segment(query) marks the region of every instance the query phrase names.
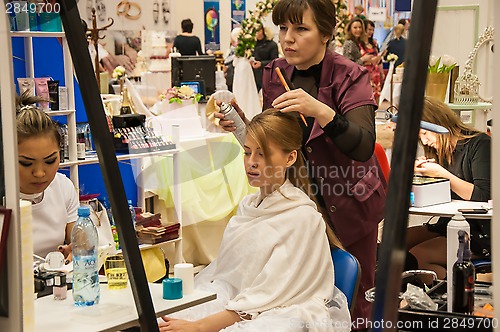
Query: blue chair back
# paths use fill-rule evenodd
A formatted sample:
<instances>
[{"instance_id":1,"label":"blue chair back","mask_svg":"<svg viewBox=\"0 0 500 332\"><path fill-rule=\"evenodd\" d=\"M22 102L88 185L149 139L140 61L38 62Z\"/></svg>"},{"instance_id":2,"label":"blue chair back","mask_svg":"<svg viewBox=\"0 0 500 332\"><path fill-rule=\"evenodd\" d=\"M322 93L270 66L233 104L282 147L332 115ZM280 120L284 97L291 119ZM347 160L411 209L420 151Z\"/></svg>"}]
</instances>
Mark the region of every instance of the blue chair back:
<instances>
[{"instance_id":1,"label":"blue chair back","mask_svg":"<svg viewBox=\"0 0 500 332\"><path fill-rule=\"evenodd\" d=\"M335 286L343 292L347 299L350 311L352 314L355 304L355 302L359 286L361 274L361 268L358 261L355 256L344 250L337 248L332 248L331 252L334 268L335 282Z\"/></svg>"}]
</instances>

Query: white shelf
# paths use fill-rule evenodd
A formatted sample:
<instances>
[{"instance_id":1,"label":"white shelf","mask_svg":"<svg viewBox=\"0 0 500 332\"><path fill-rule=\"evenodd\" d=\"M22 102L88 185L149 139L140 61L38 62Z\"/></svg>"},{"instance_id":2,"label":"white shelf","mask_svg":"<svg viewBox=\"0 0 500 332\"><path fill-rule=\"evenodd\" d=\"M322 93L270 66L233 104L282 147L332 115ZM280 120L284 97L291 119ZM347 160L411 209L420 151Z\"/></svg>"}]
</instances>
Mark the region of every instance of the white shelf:
<instances>
[{"instance_id":1,"label":"white shelf","mask_svg":"<svg viewBox=\"0 0 500 332\"><path fill-rule=\"evenodd\" d=\"M150 152L131 154L116 155L117 161L124 160L130 160L143 158L150 157L172 155L179 152L179 149L169 149L171 150L166 150ZM67 167L75 165L83 165L94 164L99 163L99 159L96 157L88 157L84 160L68 161L60 164L60 168Z\"/></svg>"},{"instance_id":2,"label":"white shelf","mask_svg":"<svg viewBox=\"0 0 500 332\"><path fill-rule=\"evenodd\" d=\"M139 249L142 250L159 247L161 247L168 244L180 242L182 239L183 238L179 236L178 238L162 242L154 244L139 244ZM118 249L120 250L117 250L117 253L122 253L122 249Z\"/></svg>"},{"instance_id":3,"label":"white shelf","mask_svg":"<svg viewBox=\"0 0 500 332\"><path fill-rule=\"evenodd\" d=\"M60 38L65 37L65 33L63 32L54 32L34 31L12 31L11 34L12 37L62 37Z\"/></svg>"},{"instance_id":4,"label":"white shelf","mask_svg":"<svg viewBox=\"0 0 500 332\"><path fill-rule=\"evenodd\" d=\"M59 110L55 111L49 110L44 112L51 116L63 116L76 113L76 110Z\"/></svg>"},{"instance_id":5,"label":"white shelf","mask_svg":"<svg viewBox=\"0 0 500 332\"><path fill-rule=\"evenodd\" d=\"M457 110L488 110L492 109L493 105L491 103L479 102L476 104L466 104L446 103L446 104L450 109Z\"/></svg>"}]
</instances>

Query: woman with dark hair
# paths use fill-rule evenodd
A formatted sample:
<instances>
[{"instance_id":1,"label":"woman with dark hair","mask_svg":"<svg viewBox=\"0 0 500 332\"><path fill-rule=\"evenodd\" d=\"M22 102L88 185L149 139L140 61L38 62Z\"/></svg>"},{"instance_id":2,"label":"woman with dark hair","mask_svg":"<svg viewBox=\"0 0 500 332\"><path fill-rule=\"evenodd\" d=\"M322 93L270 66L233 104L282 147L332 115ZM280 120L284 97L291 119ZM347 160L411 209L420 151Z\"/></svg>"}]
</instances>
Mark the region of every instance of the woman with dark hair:
<instances>
[{"instance_id":1,"label":"woman with dark hair","mask_svg":"<svg viewBox=\"0 0 500 332\"><path fill-rule=\"evenodd\" d=\"M420 142L423 146L425 156L418 158L415 163L415 172L425 176L445 178L450 180L451 195L453 199L486 202L491 198L491 139L488 135L462 123L458 115L445 104L433 98L425 97L422 120L442 126L449 130L449 134L438 134L421 129L419 134ZM446 227L450 218L440 218L437 223L422 226L412 227L408 230L407 246L411 254L417 259L419 268L432 270L436 272L440 280L446 277L446 263L447 259L446 244ZM471 231L471 250L476 257L485 257L490 255L491 245L489 220L486 224L480 220L467 218Z\"/></svg>"},{"instance_id":2,"label":"woman with dark hair","mask_svg":"<svg viewBox=\"0 0 500 332\"><path fill-rule=\"evenodd\" d=\"M202 55L203 53L201 46L201 42L199 38L192 33L193 28L193 24L191 19L185 19L181 21L182 33L176 36L174 40L174 46L178 51L182 55Z\"/></svg>"},{"instance_id":3,"label":"woman with dark hair","mask_svg":"<svg viewBox=\"0 0 500 332\"><path fill-rule=\"evenodd\" d=\"M374 22L370 20L364 20L364 26L366 33L367 38L365 43L360 44L360 50L362 56L368 54L372 56L370 61L363 63L370 73L370 81L372 86L374 97L377 103L378 103L384 77L382 65L382 57L378 55L379 49L376 41L373 37L375 26Z\"/></svg>"},{"instance_id":4,"label":"woman with dark hair","mask_svg":"<svg viewBox=\"0 0 500 332\"><path fill-rule=\"evenodd\" d=\"M294 116L275 109L268 109L254 117L248 125L244 149L244 162L249 184L260 189L257 193L246 196L239 205L236 215L231 218L225 230L217 258L195 277L195 288L217 293L217 299L175 315L188 320L166 317L159 323L160 331L255 331L264 332L287 331L303 331L307 325L309 331L349 331L350 319L346 297L334 285L334 273L325 221L318 210L307 173L301 171L304 167L304 159L301 152L302 132ZM341 246L333 231L330 235L334 246Z\"/></svg>"},{"instance_id":5,"label":"woman with dark hair","mask_svg":"<svg viewBox=\"0 0 500 332\"><path fill-rule=\"evenodd\" d=\"M32 202L33 228L33 252L44 258L49 252L59 250L64 254L66 260L71 260L71 232L77 217L77 210L79 206L79 197L73 184L65 175L58 173L60 161L60 149L61 137L57 125L46 112L38 108L34 104L44 100L38 97L32 97L24 93L17 101L17 107L16 111L18 147L20 198Z\"/></svg>"},{"instance_id":6,"label":"woman with dark hair","mask_svg":"<svg viewBox=\"0 0 500 332\"><path fill-rule=\"evenodd\" d=\"M386 196L384 175L374 155L375 137L374 110L376 109L367 69L328 49L328 45L333 39L336 23L334 2L330 0L279 0L272 11L273 23L279 26L279 38L284 57L275 60L264 69L263 82L263 109L271 107L278 108L283 112L302 113L307 123L299 122L303 135L303 153L308 166L305 170L316 187L316 197L330 229L335 230L345 248L359 260L363 272L353 315L354 330L363 328L370 315L370 305L364 297L364 292L374 286L378 223L382 220ZM282 68L297 89L286 92L276 72L276 68ZM235 131L234 122L225 120L223 114L214 115L220 119L220 123L226 130ZM243 111L236 105L241 117L245 119Z\"/></svg>"},{"instance_id":7,"label":"woman with dark hair","mask_svg":"<svg viewBox=\"0 0 500 332\"><path fill-rule=\"evenodd\" d=\"M258 92L262 86L262 80L263 70L265 66L273 60L278 57L278 46L272 39L271 31L267 31L261 24L261 28L257 31L256 35L257 41L253 51L253 58L250 62L253 69L254 76Z\"/></svg>"}]
</instances>

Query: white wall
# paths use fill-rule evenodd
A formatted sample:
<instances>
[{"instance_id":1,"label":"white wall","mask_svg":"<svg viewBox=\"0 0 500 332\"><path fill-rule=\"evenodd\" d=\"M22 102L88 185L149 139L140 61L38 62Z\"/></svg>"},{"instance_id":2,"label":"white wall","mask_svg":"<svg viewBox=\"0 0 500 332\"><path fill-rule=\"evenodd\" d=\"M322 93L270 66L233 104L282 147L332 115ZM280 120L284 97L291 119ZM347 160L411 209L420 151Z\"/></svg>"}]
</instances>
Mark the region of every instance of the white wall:
<instances>
[{"instance_id":1,"label":"white wall","mask_svg":"<svg viewBox=\"0 0 500 332\"><path fill-rule=\"evenodd\" d=\"M438 56L448 54L456 58L460 67L460 74L463 74L464 65L478 38L483 32L487 26L492 26L493 22L493 0L439 0L438 5L441 9L437 13L432 45L431 54ZM482 97L490 97L493 93L493 75L491 75L493 68L493 55L489 47L482 47L478 53L475 72L478 76L481 84L480 90ZM478 18L476 19L475 13L472 7L478 7Z\"/></svg>"},{"instance_id":2,"label":"white wall","mask_svg":"<svg viewBox=\"0 0 500 332\"><path fill-rule=\"evenodd\" d=\"M136 1L141 7L141 17L137 20L132 20L116 15L117 10L117 6L120 0L102 0L106 7L106 21L97 21L97 27L104 26L107 22L107 16L112 18L116 21L109 30L139 30L143 29L154 30L166 30L170 31L181 32L181 28L180 24L183 19L190 18L194 24L193 33L199 37L204 45L204 0L169 0L171 14L169 24L167 25L163 23L161 2L162 4L162 0L158 0L160 13L158 23L154 24L153 13L153 9L155 0L146 0ZM224 51L229 47L229 42L231 26L231 0L219 0L220 16L220 20L219 24L220 34L221 50ZM86 20L91 28L90 22L88 18L86 5L90 1L95 7L95 0L82 0L78 4L81 17ZM247 0L246 3L247 14L249 9L253 10L258 0ZM272 25L269 19L269 25ZM131 14L135 12L131 10Z\"/></svg>"}]
</instances>

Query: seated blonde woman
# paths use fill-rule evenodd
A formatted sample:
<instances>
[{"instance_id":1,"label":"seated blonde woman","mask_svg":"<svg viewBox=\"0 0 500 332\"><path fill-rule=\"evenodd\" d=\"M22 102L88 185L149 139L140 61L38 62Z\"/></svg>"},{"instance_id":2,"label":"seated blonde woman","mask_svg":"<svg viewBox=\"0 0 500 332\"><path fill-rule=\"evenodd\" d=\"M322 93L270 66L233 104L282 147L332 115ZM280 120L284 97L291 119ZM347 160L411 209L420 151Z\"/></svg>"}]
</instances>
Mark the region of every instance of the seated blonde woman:
<instances>
[{"instance_id":1,"label":"seated blonde woman","mask_svg":"<svg viewBox=\"0 0 500 332\"><path fill-rule=\"evenodd\" d=\"M229 221L222 240L218 257L195 278L195 288L217 293L217 300L190 309L178 314L176 319L167 316L159 323L160 331L303 331L308 327L307 331L349 331L350 318L346 297L334 285L334 274L330 248L326 232L327 227L315 203L308 194L310 188L301 150L302 134L297 118L272 108L254 117L247 128L244 163L250 185L261 188L257 193L246 196L240 204L236 215ZM329 232L331 241L340 245L333 232Z\"/></svg>"}]
</instances>

